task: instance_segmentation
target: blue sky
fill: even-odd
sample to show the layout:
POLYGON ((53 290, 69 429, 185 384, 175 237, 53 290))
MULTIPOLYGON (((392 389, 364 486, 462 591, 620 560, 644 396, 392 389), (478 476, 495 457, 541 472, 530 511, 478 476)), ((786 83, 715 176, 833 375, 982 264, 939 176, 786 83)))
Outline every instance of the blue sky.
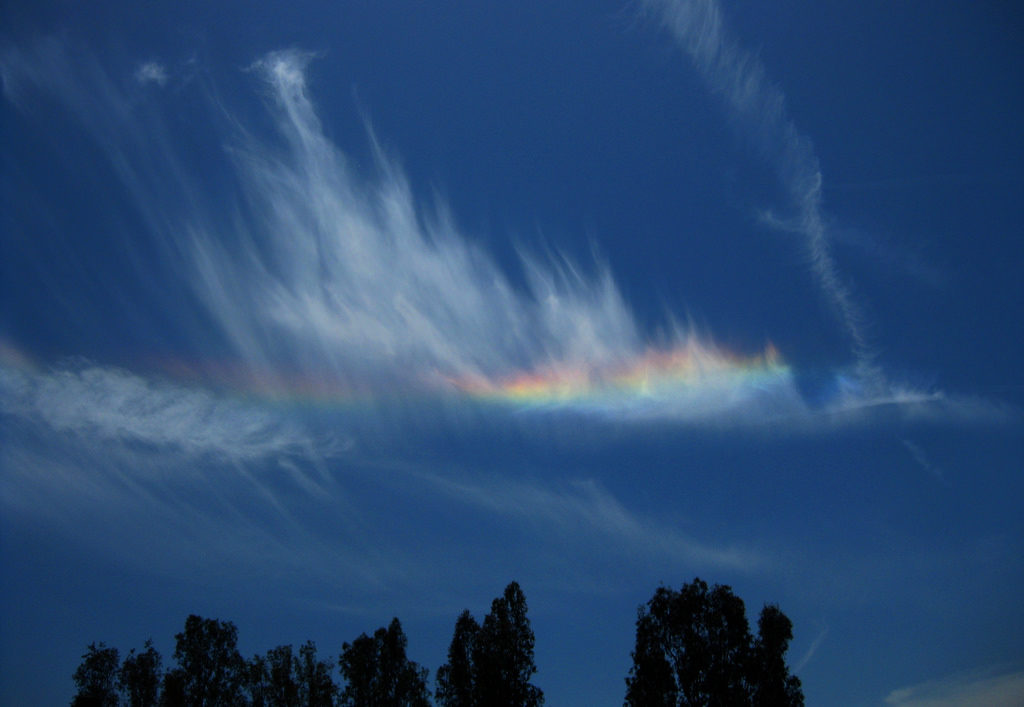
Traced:
POLYGON ((789 657, 811 704, 942 704, 1024 696, 1022 356, 1024 16, 1009 3, 769 3, 654 1, 643 3, 350 3, 337 9, 301 2, 287 10, 239 3, 9 3, 0 12, 0 255, 0 570, 0 702, 63 702, 73 693, 70 675, 87 643, 103 640, 126 651, 152 636, 167 659, 188 612, 236 621, 246 654, 313 638, 323 654, 399 615, 414 659, 436 670, 463 607, 480 615, 511 579, 524 586, 537 639, 538 683, 552 704, 621 704, 637 607, 662 583, 677 587, 695 576, 733 586, 752 614, 776 601, 796 625, 789 657))

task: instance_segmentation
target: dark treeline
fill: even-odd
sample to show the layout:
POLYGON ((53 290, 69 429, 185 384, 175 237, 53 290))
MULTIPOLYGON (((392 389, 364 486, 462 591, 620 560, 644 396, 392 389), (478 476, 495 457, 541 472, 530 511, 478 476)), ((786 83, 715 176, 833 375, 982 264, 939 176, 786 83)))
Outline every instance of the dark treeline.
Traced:
MULTIPOLYGON (((428 671, 406 656, 407 640, 399 620, 342 644, 338 658, 321 659, 312 640, 295 649, 286 644, 245 660, 237 648, 237 628, 230 622, 190 615, 182 632, 175 635, 174 664, 166 667, 150 641, 121 659, 117 648, 91 643, 72 677, 78 689, 71 707, 243 706, 248 707, 417 707, 435 704, 447 707, 537 707, 545 702, 542 690, 530 682, 537 669, 534 660, 534 636, 529 622, 525 597, 518 584, 511 582, 480 624, 467 609, 457 618, 446 663, 437 670, 433 694, 428 689, 428 671)), ((751 635, 742 601, 724 586, 709 587, 698 578, 677 592, 663 587, 639 610, 633 664, 627 679, 626 706, 666 705, 803 705, 799 679, 790 675, 783 656, 792 637, 792 624, 776 606, 766 606, 760 614, 757 638, 751 635)))

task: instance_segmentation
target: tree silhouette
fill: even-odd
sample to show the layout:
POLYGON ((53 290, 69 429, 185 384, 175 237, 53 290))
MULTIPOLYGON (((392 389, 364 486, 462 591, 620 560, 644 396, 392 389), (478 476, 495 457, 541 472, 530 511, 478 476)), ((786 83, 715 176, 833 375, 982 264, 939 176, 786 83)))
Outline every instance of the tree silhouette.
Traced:
POLYGON ((774 605, 768 605, 763 609, 758 622, 759 638, 754 650, 754 666, 757 677, 753 699, 755 705, 767 707, 774 705, 796 705, 803 704, 803 699, 800 680, 795 676, 789 674, 784 658, 789 642, 792 638, 792 622, 774 605))
POLYGON ((340 697, 340 704, 344 707, 425 707, 430 704, 425 680, 428 671, 406 657, 407 641, 398 618, 393 618, 389 626, 377 629, 372 638, 363 633, 351 643, 344 643, 339 661, 342 674, 346 682, 340 697))
POLYGON ((435 694, 438 703, 446 707, 470 707, 475 704, 474 683, 473 651, 480 627, 468 610, 464 610, 457 619, 453 637, 448 650, 448 662, 437 670, 437 688, 435 694))
POLYGON ((253 707, 332 707, 337 688, 331 676, 332 666, 317 658, 315 642, 307 641, 295 656, 291 645, 279 646, 269 651, 265 656, 256 655, 248 663, 247 675, 249 695, 253 707))
POLYGON ((118 650, 101 643, 93 643, 88 646, 87 653, 82 656, 82 662, 72 675, 78 691, 71 703, 72 707, 118 707, 117 677, 119 662, 118 650))
POLYGON ((529 682, 537 669, 534 660, 534 636, 528 620, 525 596, 515 581, 506 587, 502 596, 495 599, 482 625, 478 625, 468 611, 464 611, 458 618, 448 654, 448 662, 438 670, 436 698, 445 707, 465 707, 469 705, 485 705, 499 707, 536 707, 544 702, 543 691, 529 682))
MULTIPOLYGON (((345 682, 341 691, 332 678, 331 662, 318 659, 315 644, 308 640, 296 654, 291 645, 283 645, 245 661, 237 649, 237 629, 233 623, 189 615, 183 631, 175 635, 174 665, 166 671, 150 639, 139 653, 133 649, 121 665, 117 649, 92 643, 72 677, 78 689, 71 707, 203 707, 244 705, 248 707, 333 707, 335 703, 349 707, 425 707, 431 703, 426 684, 428 671, 406 657, 407 639, 397 618, 371 635, 362 634, 351 643, 344 643, 338 661, 345 682)), ((525 597, 517 582, 510 582, 480 625, 467 610, 458 617, 446 664, 437 671, 437 701, 445 706, 534 707, 544 704, 543 692, 529 681, 537 670, 534 660, 534 636, 529 622, 525 597)), ((779 661, 791 636, 791 626, 782 614, 766 616, 765 627, 773 638, 758 655, 757 664, 772 688, 763 690, 764 700, 791 686, 779 661)))
POLYGON ((126 698, 129 707, 155 707, 158 703, 159 692, 161 680, 161 656, 154 648, 151 640, 147 640, 141 653, 136 654, 134 648, 125 659, 118 674, 118 685, 121 693, 126 698))
POLYGON ((296 661, 296 667, 299 690, 299 704, 305 707, 332 707, 338 689, 331 676, 332 666, 327 662, 321 661, 317 658, 315 642, 308 641, 299 649, 299 655, 296 661))
POLYGON ((176 647, 174 655, 179 667, 169 672, 165 679, 165 703, 174 704, 180 688, 180 695, 188 705, 196 707, 221 707, 244 704, 243 687, 246 681, 245 663, 237 648, 237 629, 233 623, 201 618, 191 614, 186 620, 184 632, 176 634, 176 647))
POLYGON ((776 606, 766 606, 760 615, 758 640, 751 636, 743 602, 726 586, 716 585, 709 591, 707 584, 698 578, 677 592, 662 586, 638 613, 633 666, 627 679, 626 706, 664 705, 698 705, 730 707, 736 705, 803 705, 799 679, 788 673, 783 657, 792 633, 790 620, 776 606))
POLYGON ((186 700, 185 683, 184 672, 180 669, 175 669, 165 672, 162 684, 159 703, 160 707, 186 707, 186 700))
POLYGON ((267 657, 257 654, 250 659, 245 665, 246 681, 250 703, 252 707, 267 707, 268 705, 279 704, 289 707, 295 707, 297 698, 291 701, 287 699, 275 700, 271 693, 271 676, 267 657))

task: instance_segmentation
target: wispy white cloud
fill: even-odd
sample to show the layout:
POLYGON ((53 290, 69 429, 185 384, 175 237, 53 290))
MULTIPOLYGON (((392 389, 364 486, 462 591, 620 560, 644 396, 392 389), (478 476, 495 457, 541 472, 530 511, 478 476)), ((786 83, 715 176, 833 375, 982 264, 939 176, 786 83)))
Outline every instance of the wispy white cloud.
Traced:
POLYGON ((115 143, 106 141, 109 135, 119 135, 125 137, 124 131, 131 129, 131 113, 129 104, 105 71, 100 67, 95 58, 87 53, 71 55, 66 40, 49 35, 25 46, 6 44, 0 47, 0 74, 5 98, 18 107, 28 110, 33 98, 40 96, 59 101, 62 106, 72 112, 112 150, 115 143))
POLYGON ((154 61, 149 61, 140 65, 135 72, 134 77, 137 82, 142 85, 153 84, 163 87, 168 82, 168 74, 165 67, 161 63, 154 61))
MULTIPOLYGON (((855 228, 832 221, 826 226, 830 242, 851 248, 871 259, 872 264, 880 266, 901 277, 910 276, 919 283, 935 288, 942 286, 947 278, 942 271, 924 260, 920 255, 909 249, 887 242, 862 229, 855 228)), ((758 213, 759 221, 773 229, 790 233, 800 234, 802 230, 800 223, 783 220, 770 210, 763 210, 758 213)))
POLYGON ((944 479, 944 474, 940 468, 932 464, 923 448, 909 439, 902 439, 901 441, 904 446, 910 453, 914 460, 920 467, 940 481, 944 479))
POLYGON ((828 633, 827 625, 815 638, 811 644, 799 660, 794 663, 793 673, 800 673, 804 668, 812 659, 825 639, 828 633))
MULTIPOLYGON (((649 344, 603 262, 585 269, 563 258, 522 255, 526 286, 515 286, 492 256, 473 242, 443 206, 423 209, 394 158, 371 136, 376 158, 372 175, 360 172, 324 132, 305 80, 310 55, 295 51, 270 53, 251 67, 266 91, 276 135, 262 138, 225 104, 228 151, 245 196, 213 216, 199 205, 196 176, 181 167, 162 132, 140 125, 128 99, 94 62, 75 63, 55 41, 29 49, 0 51, 0 70, 7 99, 22 107, 34 90, 53 94, 93 130, 150 228, 169 270, 192 288, 219 336, 231 342, 241 365, 268 374, 372 389, 389 402, 446 376, 489 375, 556 364, 612 362, 642 353, 649 344)), ((0 367, 1 413, 52 432, 70 447, 65 458, 10 444, 3 453, 2 500, 35 513, 66 507, 84 517, 118 509, 98 545, 119 548, 117 537, 161 538, 159 546, 182 556, 168 566, 186 567, 211 546, 210 564, 233 557, 253 568, 275 563, 297 573, 322 569, 331 586, 417 586, 433 576, 447 548, 414 556, 407 538, 387 539, 393 513, 361 509, 342 463, 322 474, 323 447, 312 443, 295 415, 273 415, 265 398, 242 400, 174 380, 100 365, 68 366, 40 372, 23 365, 0 367), (155 469, 162 482, 150 483, 144 473, 155 469)), ((415 490, 430 489, 440 516, 459 503, 531 532, 561 562, 576 566, 611 550, 620 571, 627 559, 750 572, 772 561, 754 550, 696 539, 669 522, 633 511, 595 479, 561 483, 429 473, 417 470, 415 490)), ((770 386, 709 389, 680 406, 669 400, 606 408, 598 415, 612 420, 756 423, 773 429, 804 430, 862 421, 893 407, 909 415, 971 417, 992 412, 987 407, 909 391, 844 388, 825 405, 810 409, 789 376, 770 386)), ((813 152, 794 129, 756 62, 726 46, 719 25, 695 33, 698 57, 744 116, 773 115, 762 127, 767 143, 781 134, 783 173, 791 181, 818 274, 858 344, 863 344, 855 308, 835 273, 820 218, 820 189, 813 152)), ((310 422, 317 434, 338 427, 338 418, 327 413, 310 422)), ((708 339, 680 330, 674 342, 708 339)), ((387 447, 407 432, 402 427, 380 446, 387 447)), ((427 417, 445 406, 449 399, 425 408, 427 417)))
POLYGON ((0 412, 33 420, 59 432, 76 435, 98 444, 120 442, 163 446, 192 455, 214 455, 241 460, 300 451, 308 447, 309 441, 300 430, 257 407, 219 397, 199 388, 187 388, 174 383, 153 381, 119 369, 83 365, 44 372, 35 372, 0 366, 0 412))
POLYGON ((571 541, 584 544, 600 554, 613 554, 621 558, 654 558, 686 565, 749 571, 765 569, 770 559, 752 550, 701 542, 664 523, 630 511, 600 483, 592 479, 582 479, 557 486, 536 481, 518 480, 497 477, 457 478, 416 470, 413 475, 435 491, 480 509, 507 517, 531 527, 550 542, 561 544, 571 541))
MULTIPOLYGON (((283 149, 245 133, 230 150, 246 192, 250 216, 230 235, 201 221, 191 229, 196 291, 244 356, 258 357, 262 365, 283 359, 344 379, 416 380, 483 377, 551 368, 594 367, 636 358, 650 346, 621 295, 607 266, 597 263, 589 274, 567 259, 543 259, 523 253, 526 290, 514 286, 489 254, 477 247, 442 206, 425 212, 417 203, 402 172, 371 133, 377 172, 372 178, 358 173, 323 131, 305 80, 310 54, 293 50, 270 53, 251 67, 269 86, 272 114, 286 145, 283 149)), ((865 374, 861 365, 856 386, 846 386, 824 411, 809 411, 791 379, 784 375, 758 385, 736 384, 737 378, 666 399, 661 391, 645 390, 632 401, 586 407, 598 415, 638 420, 666 419, 689 424, 707 421, 809 426, 825 412, 833 423, 884 405, 925 405, 935 397, 894 389, 865 374)), ((785 116, 781 95, 763 84, 762 70, 726 45, 719 28, 694 37, 712 79, 729 84, 731 100, 748 113, 771 107, 773 130, 792 143, 783 153, 792 184, 803 179, 816 186, 803 202, 806 223, 800 229, 810 238, 824 287, 843 307, 845 320, 866 352, 854 305, 836 275, 821 222, 817 182, 803 173, 815 164, 813 154, 785 116)), ((677 327, 669 344, 711 358, 719 355, 711 339, 677 327)), ((553 409, 577 409, 571 401, 553 405, 553 409)))
MULTIPOLYGON (((242 189, 239 202, 206 204, 198 177, 189 173, 159 126, 140 125, 144 118, 94 61, 74 62, 60 43, 50 39, 28 49, 6 48, 0 54, 5 94, 20 106, 28 87, 55 95, 93 129, 149 227, 160 254, 161 273, 179 278, 160 291, 190 287, 201 310, 181 319, 213 321, 215 337, 231 342, 238 365, 262 376, 319 381, 325 390, 367 390, 401 407, 406 398, 450 389, 451 379, 491 378, 549 370, 593 370, 639 360, 651 349, 691 350, 733 366, 707 335, 676 326, 667 340, 652 341, 638 325, 605 262, 583 268, 563 257, 521 254, 525 286, 514 285, 495 259, 462 230, 444 206, 422 207, 399 166, 371 133, 375 161, 369 174, 357 168, 325 134, 305 79, 312 55, 295 50, 272 52, 253 64, 249 73, 262 82, 276 134, 268 137, 247 129, 245 118, 218 102, 228 155, 242 189)), ((945 413, 968 416, 960 400, 898 389, 865 372, 866 355, 853 376, 856 385, 839 384, 826 405, 809 406, 791 376, 783 371, 769 381, 742 375, 690 389, 654 390, 639 386, 632 398, 585 407, 563 402, 547 408, 641 422, 664 420, 687 424, 762 424, 773 429, 805 429, 864 419, 873 411, 901 405, 917 415, 940 404, 945 413)), ((708 79, 775 149, 783 176, 802 200, 798 229, 808 237, 825 288, 837 300, 854 337, 863 343, 854 305, 836 276, 821 221, 816 159, 786 115, 781 94, 765 81, 760 63, 727 42, 716 4, 696 2, 664 5, 666 18, 708 79)), ((209 331, 187 331, 188 338, 205 339, 209 331)))
POLYGON ((310 594, 334 592, 341 588, 362 596, 396 584, 407 571, 406 548, 394 547, 386 557, 374 541, 373 524, 380 519, 369 518, 349 502, 344 491, 322 478, 303 460, 301 469, 285 459, 256 464, 253 460, 184 459, 161 449, 96 446, 77 436, 44 436, 34 440, 30 434, 11 435, 0 454, 0 507, 7 518, 30 518, 33 524, 43 519, 46 531, 77 547, 103 553, 147 572, 176 579, 195 578, 221 586, 242 576, 268 584, 285 581, 295 587, 308 587, 310 594))
POLYGON ((848 226, 831 224, 829 228, 829 233, 832 241, 841 247, 846 246, 851 248, 870 259, 872 263, 880 266, 905 283, 907 275, 917 283, 932 288, 941 288, 949 279, 944 271, 928 261, 919 253, 908 247, 888 241, 879 235, 873 234, 865 230, 848 226))
POLYGON ((962 707, 975 705, 989 707, 1017 707, 1024 703, 1024 671, 1002 672, 986 671, 958 675, 943 679, 894 690, 885 699, 886 704, 898 707, 962 707))
POLYGON ((362 178, 324 134, 307 89, 305 73, 310 54, 287 50, 266 56, 252 67, 271 90, 272 114, 288 148, 284 152, 250 136, 234 143, 231 152, 247 193, 250 214, 241 230, 229 236, 200 222, 192 229, 197 291, 226 331, 233 333, 240 352, 258 351, 270 361, 284 356, 345 375, 422 376, 434 372, 449 376, 477 374, 528 367, 547 360, 604 360, 633 353, 641 343, 636 326, 606 267, 597 264, 595 277, 587 277, 567 261, 557 265, 525 256, 529 292, 514 288, 493 259, 462 234, 443 206, 427 212, 418 207, 403 173, 374 139, 377 177, 362 178))
POLYGON ((862 375, 881 384, 881 373, 873 362, 874 354, 865 330, 863 314, 849 287, 841 278, 831 250, 822 205, 822 178, 819 162, 810 139, 799 131, 787 112, 784 93, 767 78, 764 66, 756 55, 738 45, 728 34, 718 0, 646 0, 710 87, 723 98, 734 118, 750 136, 778 173, 781 183, 788 191, 796 216, 788 227, 804 237, 811 268, 849 336, 862 375))
POLYGON ((578 590, 582 581, 598 592, 615 585, 623 567, 649 568, 665 564, 747 573, 765 571, 771 559, 751 548, 692 537, 670 522, 631 510, 597 480, 547 481, 512 474, 440 472, 432 464, 366 463, 353 453, 330 459, 326 470, 316 448, 281 434, 229 405, 226 411, 202 395, 157 386, 116 370, 32 374, 5 370, 2 386, 4 404, 0 417, 8 442, 0 453, 0 503, 7 514, 38 518, 82 544, 100 548, 152 572, 212 577, 231 572, 249 575, 274 569, 267 581, 303 581, 325 596, 342 587, 356 606, 413 585, 426 592, 441 591, 451 583, 468 581, 467 572, 496 581, 512 562, 519 576, 578 590), (485 540, 481 546, 444 524, 422 545, 425 518, 458 517, 473 525, 485 540), (529 539, 520 545, 525 554, 494 559, 493 534, 529 539), (437 566, 452 566, 454 576, 437 577, 437 566), (417 513, 393 515, 412 502, 417 513))

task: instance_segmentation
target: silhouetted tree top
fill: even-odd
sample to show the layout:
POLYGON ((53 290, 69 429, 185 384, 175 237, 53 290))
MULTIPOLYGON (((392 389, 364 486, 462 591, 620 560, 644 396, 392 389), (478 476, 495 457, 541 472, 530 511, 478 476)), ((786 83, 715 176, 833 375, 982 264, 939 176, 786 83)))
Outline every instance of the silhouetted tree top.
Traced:
POLYGON ((299 690, 299 703, 305 707, 332 707, 338 690, 331 675, 333 667, 329 662, 318 660, 315 643, 308 641, 299 648, 299 655, 296 661, 296 667, 299 690))
POLYGON ((448 707, 464 707, 468 705, 485 705, 499 707, 535 707, 544 703, 543 691, 529 682, 537 670, 534 660, 534 637, 527 615, 527 606, 524 594, 516 582, 512 582, 505 589, 502 596, 493 600, 490 613, 485 616, 482 626, 478 624, 467 610, 458 617, 448 655, 448 662, 438 670, 436 696, 439 703, 448 707))
POLYGON ((256 655, 248 661, 246 670, 250 701, 253 707, 299 707, 299 689, 295 677, 295 659, 290 645, 283 645, 270 650, 266 655, 256 655))
POLYGON ((755 705, 767 707, 774 705, 803 705, 803 697, 799 678, 790 674, 784 659, 789 643, 792 638, 792 623, 776 605, 768 605, 763 608, 758 622, 759 636, 754 655, 757 674, 757 681, 753 700, 755 705))
POLYGON ((633 663, 627 682, 626 705, 639 707, 689 705, 733 707, 739 705, 803 705, 799 679, 790 675, 783 656, 792 637, 792 624, 776 606, 766 606, 760 615, 758 639, 751 635, 742 600, 734 595, 728 586, 716 585, 709 590, 708 585, 698 578, 678 591, 660 587, 638 613, 633 663))
POLYGON ((117 648, 108 648, 103 642, 89 644, 87 652, 82 656, 83 660, 72 676, 78 690, 71 703, 72 707, 118 707, 117 679, 119 662, 119 656, 117 648))
MULTIPOLYGON (((337 662, 344 680, 341 690, 332 677, 334 659, 319 660, 314 642, 308 641, 296 651, 286 644, 245 661, 237 649, 237 629, 233 623, 189 615, 183 631, 175 635, 174 667, 163 672, 160 656, 148 640, 140 652, 132 650, 121 665, 117 649, 92 643, 72 676, 77 688, 71 707, 201 707, 245 705, 255 707, 425 707, 431 703, 426 684, 428 671, 406 657, 407 639, 398 620, 343 645, 337 662)), ((800 679, 790 674, 784 658, 793 636, 792 623, 775 604, 762 607, 755 637, 751 633, 743 601, 726 585, 709 586, 698 578, 677 591, 661 586, 638 611, 635 641, 625 700, 626 706, 675 707, 679 705, 785 707, 804 705, 800 679)), ((443 707, 537 707, 545 702, 543 691, 530 682, 537 670, 534 660, 534 635, 528 618, 526 598, 517 582, 510 582, 479 624, 467 609, 458 616, 445 663, 437 670, 435 698, 443 707)))
POLYGON ((159 702, 160 707, 186 707, 186 699, 184 679, 184 673, 179 669, 167 671, 164 675, 159 702))
POLYGON ((453 637, 448 650, 448 662, 438 669, 436 680, 437 686, 435 694, 437 702, 445 707, 470 707, 475 704, 473 651, 480 627, 468 610, 464 610, 457 619, 453 637))
POLYGON ((406 653, 407 641, 398 618, 393 618, 389 626, 377 629, 372 637, 362 634, 351 643, 343 643, 339 664, 346 683, 340 694, 340 704, 346 707, 426 707, 430 704, 426 684, 427 670, 407 658, 406 653))
POLYGON ((161 656, 154 648, 151 640, 146 640, 142 653, 136 653, 133 649, 125 659, 118 674, 118 686, 129 707, 155 707, 158 703, 159 692, 162 674, 161 669, 161 656))
POLYGON ((74 707, 110 706, 145 707, 193 707, 201 705, 243 705, 255 707, 333 707, 338 688, 332 677, 334 659, 318 660, 315 643, 308 641, 295 653, 290 645, 279 646, 246 662, 237 650, 237 631, 234 624, 191 615, 186 619, 184 631, 176 635, 175 666, 166 672, 162 672, 160 655, 148 639, 141 652, 131 651, 119 669, 117 649, 91 643, 73 677, 79 690, 71 702, 74 707))
POLYGON ((243 689, 246 682, 245 662, 237 648, 237 629, 233 623, 204 618, 191 614, 187 619, 184 632, 176 634, 176 646, 174 657, 179 667, 171 671, 173 675, 170 687, 176 691, 179 683, 186 703, 196 707, 226 707, 245 704, 243 689))

